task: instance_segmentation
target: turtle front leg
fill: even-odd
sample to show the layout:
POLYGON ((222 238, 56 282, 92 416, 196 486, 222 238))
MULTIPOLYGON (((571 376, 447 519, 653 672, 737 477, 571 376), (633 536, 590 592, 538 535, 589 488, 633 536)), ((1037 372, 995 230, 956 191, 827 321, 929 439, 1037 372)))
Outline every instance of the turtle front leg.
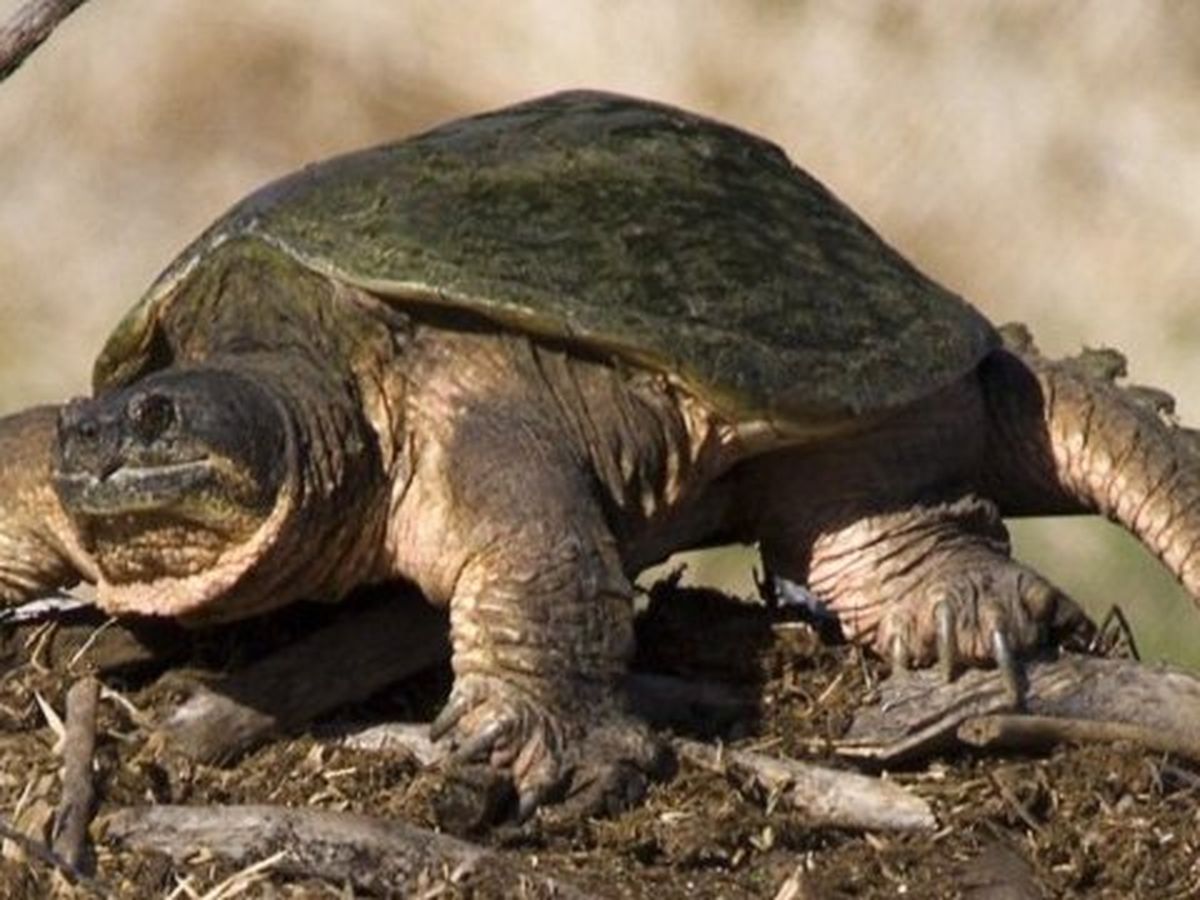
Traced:
POLYGON ((550 799, 563 799, 574 813, 607 811, 636 801, 665 759, 662 748, 643 724, 627 716, 621 682, 634 646, 632 588, 624 574, 615 541, 583 474, 575 470, 558 444, 538 437, 537 427, 528 423, 518 429, 461 429, 429 496, 429 480, 415 492, 425 495, 423 528, 430 528, 429 508, 441 507, 439 571, 453 570, 450 609, 455 681, 449 701, 432 726, 433 737, 451 741, 456 762, 485 762, 510 776, 522 818, 550 799))
POLYGON ((57 498, 51 482, 51 460, 57 426, 58 406, 40 406, 0 419, 0 605, 10 605, 38 597, 89 578, 90 565, 76 542, 73 529, 57 498))

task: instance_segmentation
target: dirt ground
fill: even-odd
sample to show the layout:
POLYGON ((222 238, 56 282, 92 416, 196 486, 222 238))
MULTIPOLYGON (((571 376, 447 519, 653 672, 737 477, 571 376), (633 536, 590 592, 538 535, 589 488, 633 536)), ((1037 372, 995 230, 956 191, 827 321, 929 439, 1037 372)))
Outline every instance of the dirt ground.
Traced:
MULTIPOLYGON (((552 875, 589 896, 637 898, 1039 897, 1046 896, 1183 898, 1200 896, 1200 767, 1121 744, 1059 748, 1043 756, 961 755, 886 775, 932 803, 938 830, 909 836, 812 827, 803 816, 724 777, 682 762, 672 779, 652 787, 644 802, 615 818, 571 823, 543 813, 522 827, 507 826, 471 839, 489 845, 527 871, 552 875)), ((158 635, 155 654, 117 668, 106 667, 96 638, 80 653, 65 640, 94 626, 0 625, 0 822, 45 841, 59 793, 59 761, 42 703, 62 714, 65 690, 87 667, 99 668, 103 684, 96 760, 99 814, 92 827, 98 889, 119 897, 346 897, 362 895, 352 885, 285 876, 272 868, 237 878, 239 868, 200 850, 185 864, 115 844, 105 836, 105 817, 121 807, 158 803, 217 804, 263 803, 345 810, 432 827, 441 776, 402 754, 355 750, 319 740, 320 725, 261 747, 221 767, 188 763, 147 736, 184 696, 188 679, 237 668, 336 616, 354 612, 298 609, 234 628, 202 633, 158 635)), ((842 733, 878 675, 877 665, 849 647, 827 645, 802 626, 774 627, 761 607, 732 606, 706 592, 662 586, 641 625, 639 669, 753 686, 759 697, 757 712, 731 721, 700 723, 701 736, 776 754, 830 761, 823 742, 842 733), (681 619, 658 611, 685 610, 681 619)), ((421 720, 435 711, 448 683, 448 672, 430 671, 335 714, 338 721, 421 720)), ((0 859, 0 897, 12 898, 95 895, 8 842, 0 859)), ((424 897, 547 896, 530 883, 448 879, 433 874, 424 897)))

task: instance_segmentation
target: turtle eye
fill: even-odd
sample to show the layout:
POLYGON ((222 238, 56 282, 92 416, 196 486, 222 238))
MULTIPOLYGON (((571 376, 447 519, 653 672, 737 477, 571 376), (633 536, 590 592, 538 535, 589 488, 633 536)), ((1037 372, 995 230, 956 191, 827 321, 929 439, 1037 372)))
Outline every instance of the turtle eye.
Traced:
POLYGON ((175 405, 169 398, 157 393, 135 395, 130 401, 127 408, 127 415, 134 434, 143 442, 149 443, 160 437, 176 420, 175 405))

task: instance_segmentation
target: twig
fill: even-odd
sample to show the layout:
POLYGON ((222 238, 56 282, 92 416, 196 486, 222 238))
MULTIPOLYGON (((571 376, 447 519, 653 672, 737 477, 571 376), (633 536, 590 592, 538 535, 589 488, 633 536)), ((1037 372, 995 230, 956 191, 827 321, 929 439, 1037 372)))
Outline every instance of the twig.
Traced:
POLYGON ((794 869, 789 877, 780 887, 774 896, 774 900, 818 900, 818 896, 813 890, 806 876, 806 867, 804 863, 800 863, 794 869))
POLYGON ((109 617, 90 634, 76 652, 72 655, 67 664, 68 669, 72 669, 97 642, 105 632, 119 621, 116 617, 109 617))
POLYGON ((970 746, 982 749, 1030 749, 1047 747, 1064 742, 1107 742, 1128 741, 1150 749, 1195 758, 1196 748, 1193 744, 1180 740, 1179 735, 1132 723, 1063 718, 1044 716, 1005 715, 1001 714, 968 719, 957 728, 957 739, 970 746))
POLYGON ((224 900, 241 892, 264 878, 270 870, 286 857, 289 851, 285 849, 245 867, 222 881, 203 895, 199 900, 224 900))
POLYGON ((513 885, 533 885, 555 897, 583 900, 587 896, 570 885, 523 866, 481 846, 414 826, 350 813, 271 806, 160 806, 120 810, 106 820, 107 836, 139 848, 161 851, 182 862, 203 847, 240 865, 283 849, 289 852, 275 861, 276 870, 289 875, 326 878, 372 892, 411 895, 432 882, 449 881, 453 886, 479 879, 513 885))
POLYGON ((1007 784, 994 773, 988 773, 989 780, 1004 800, 1031 831, 1039 834, 1044 831, 1044 827, 1032 814, 1027 807, 1007 784))
POLYGON ((0 819, 0 838, 11 841, 28 854, 62 873, 70 883, 79 885, 102 897, 108 895, 108 891, 104 884, 88 876, 43 843, 32 838, 0 819))
POLYGON ((87 0, 32 0, 18 9, 0 29, 0 81, 6 80, 50 35, 63 20, 87 0))
POLYGON ((768 795, 786 798, 792 806, 806 814, 814 825, 873 831, 884 830, 912 831, 935 829, 936 822, 929 806, 924 800, 892 782, 864 775, 744 750, 720 748, 677 737, 671 744, 682 757, 702 767, 728 773, 759 788, 768 795))
POLYGON ((93 815, 95 798, 92 771, 95 743, 97 706, 99 695, 99 683, 95 678, 85 677, 74 684, 68 692, 65 735, 63 748, 62 793, 52 832, 52 848, 75 868, 82 868, 86 859, 88 826, 93 815))

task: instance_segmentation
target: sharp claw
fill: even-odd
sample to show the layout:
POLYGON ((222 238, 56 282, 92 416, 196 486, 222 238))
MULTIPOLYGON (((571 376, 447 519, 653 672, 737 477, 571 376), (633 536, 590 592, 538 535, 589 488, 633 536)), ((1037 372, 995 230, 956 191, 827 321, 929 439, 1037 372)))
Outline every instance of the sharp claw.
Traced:
POLYGON ((499 740, 507 730, 506 723, 500 720, 493 720, 488 722, 453 752, 451 759, 452 764, 461 764, 473 761, 490 752, 499 740))
POLYGON ((902 635, 898 634, 893 637, 891 648, 892 669, 893 673, 905 671, 910 668, 910 657, 907 645, 902 635))
POLYGON ((943 681, 947 683, 953 682, 957 673, 959 658, 954 612, 949 602, 941 601, 935 608, 937 631, 938 657, 939 667, 943 681))
POLYGON ((436 741, 441 740, 463 717, 469 711, 469 703, 461 697, 452 697, 441 710, 429 727, 429 735, 431 740, 436 741))
POLYGON ((992 632, 992 641, 993 655, 1000 673, 1006 693, 1015 710, 1022 710, 1024 698, 1018 666, 1007 639, 1001 630, 997 629, 992 632))
POLYGON ((517 824, 523 823, 529 819, 543 802, 547 793, 544 789, 537 788, 523 791, 519 795, 516 813, 516 820, 517 824))

